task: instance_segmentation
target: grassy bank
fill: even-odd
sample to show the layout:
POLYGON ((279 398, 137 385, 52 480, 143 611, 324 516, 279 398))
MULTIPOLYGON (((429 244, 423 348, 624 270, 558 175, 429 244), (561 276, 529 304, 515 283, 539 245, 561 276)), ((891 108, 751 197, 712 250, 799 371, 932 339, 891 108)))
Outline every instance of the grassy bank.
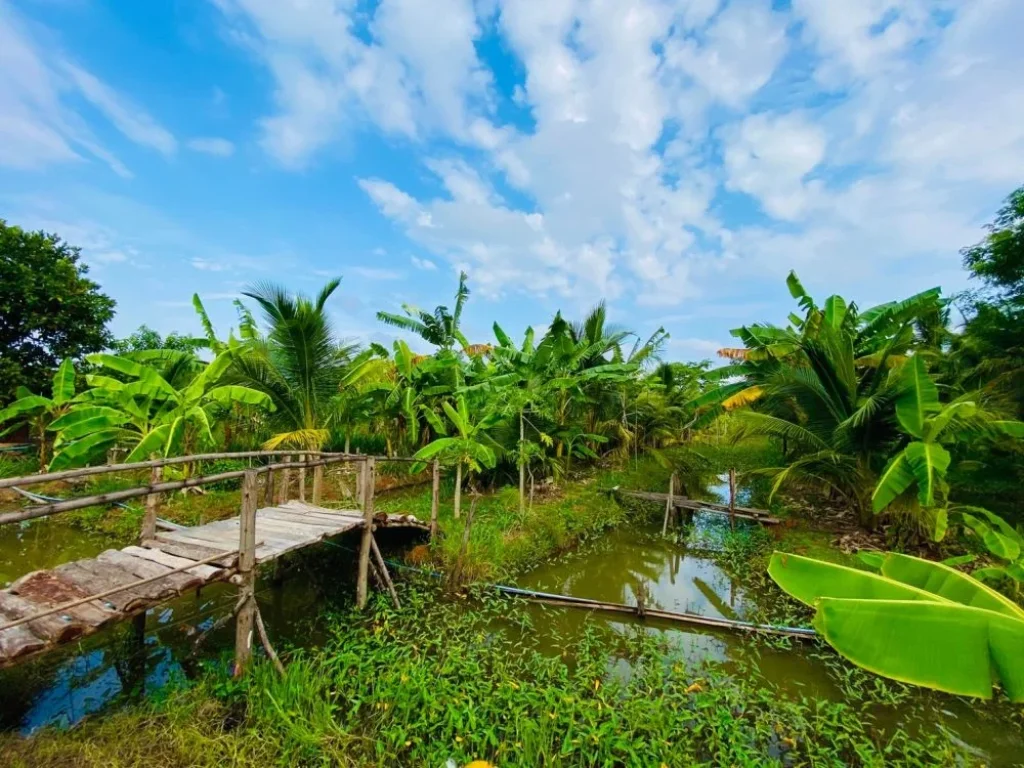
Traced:
POLYGON ((425 588, 404 589, 405 610, 396 614, 379 598, 371 616, 336 616, 330 642, 317 651, 291 659, 284 679, 265 666, 238 685, 215 678, 146 707, 126 710, 67 732, 23 741, 9 739, 2 745, 8 764, 15 766, 258 765, 443 766, 450 757, 459 765, 484 758, 500 766, 817 765, 954 765, 955 747, 938 737, 915 740, 898 728, 888 733, 877 727, 869 710, 876 700, 857 691, 843 704, 783 696, 750 669, 724 670, 686 664, 679 648, 641 631, 625 635, 595 628, 570 648, 574 659, 538 651, 533 642, 545 629, 530 625, 529 614, 507 600, 443 601, 425 588))

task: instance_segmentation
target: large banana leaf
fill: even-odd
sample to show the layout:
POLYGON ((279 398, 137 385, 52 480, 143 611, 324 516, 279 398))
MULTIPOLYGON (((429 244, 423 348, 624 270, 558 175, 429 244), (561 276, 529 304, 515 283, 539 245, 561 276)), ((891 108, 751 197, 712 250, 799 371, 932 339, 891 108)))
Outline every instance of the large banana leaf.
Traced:
POLYGON ((801 602, 812 606, 822 597, 934 601, 947 602, 945 598, 909 584, 904 584, 874 573, 791 554, 776 552, 771 558, 768 570, 769 574, 783 590, 801 602))
POLYGON ((145 369, 145 366, 121 356, 105 353, 89 354, 86 358, 89 362, 129 376, 136 377, 140 376, 145 369))
POLYGON ((17 400, 12 403, 6 408, 0 411, 0 423, 4 422, 19 416, 29 413, 33 411, 46 409, 51 405, 52 401, 47 398, 36 395, 28 395, 17 400))
POLYGON ((58 471, 78 466, 83 466, 95 457, 101 457, 107 449, 114 446, 123 431, 119 429, 104 429, 92 433, 78 440, 64 445, 54 457, 49 466, 50 471, 58 471))
POLYGON ((961 695, 992 698, 993 680, 999 682, 1011 701, 1024 702, 1024 621, 986 610, 954 604, 917 601, 821 598, 813 625, 840 654, 867 670, 901 681, 961 695))
POLYGON ((904 388, 896 402, 896 413, 901 425, 911 435, 920 439, 924 438, 927 418, 940 410, 938 388, 926 371, 923 359, 919 356, 913 356, 902 368, 902 383, 904 388))
POLYGON ((989 552, 1003 560, 1013 561, 1020 557, 1022 549, 1022 540, 1019 534, 1011 528, 1004 521, 1000 520, 1005 528, 997 531, 986 522, 972 514, 965 512, 961 514, 965 522, 982 540, 989 552))
POLYGON ((129 455, 126 457, 125 462, 130 463, 138 461, 144 461, 148 459, 154 454, 158 454, 163 455, 163 451, 170 428, 170 424, 162 424, 149 432, 139 441, 129 455))
POLYGON ((914 472, 909 463, 905 452, 901 451, 892 458, 880 477, 872 496, 872 508, 875 513, 881 512, 907 489, 912 485, 915 480, 914 472))
POLYGON ((55 405, 62 405, 73 398, 75 394, 75 372, 73 364, 70 358, 66 358, 59 366, 53 378, 52 399, 55 405))
POLYGON ((907 462, 918 484, 918 498, 923 507, 933 506, 936 502, 936 491, 942 483, 951 460, 949 452, 939 444, 915 441, 910 443, 905 450, 907 462))
POLYGON ((1011 600, 966 574, 940 563, 897 553, 888 553, 880 570, 883 576, 954 602, 973 607, 981 608, 1024 620, 1024 611, 1011 600))
POLYGON ((206 393, 205 398, 223 406, 230 406, 236 404, 264 406, 271 411, 275 410, 272 400, 267 394, 252 388, 240 385, 225 385, 213 388, 206 393))
POLYGON ((122 426, 125 422, 129 421, 129 417, 125 414, 112 409, 88 409, 92 410, 101 410, 105 412, 84 419, 78 420, 72 424, 64 426, 60 431, 59 438, 62 444, 73 441, 95 432, 122 426))
POLYGON ((61 431, 81 422, 101 416, 108 416, 115 419, 123 414, 119 409, 102 406, 78 406, 73 408, 67 413, 56 419, 46 428, 50 431, 61 431))

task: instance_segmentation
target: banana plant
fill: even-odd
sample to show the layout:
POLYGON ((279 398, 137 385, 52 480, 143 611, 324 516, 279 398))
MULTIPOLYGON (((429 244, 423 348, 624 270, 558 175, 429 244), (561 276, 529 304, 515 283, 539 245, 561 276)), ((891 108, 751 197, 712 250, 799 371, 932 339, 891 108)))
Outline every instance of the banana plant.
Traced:
POLYGON ((51 396, 34 395, 26 387, 18 387, 18 399, 0 411, 0 426, 8 422, 14 422, 10 428, 0 432, 0 436, 24 424, 28 425, 30 431, 38 441, 39 461, 40 469, 47 465, 50 443, 47 433, 48 428, 54 420, 58 419, 71 408, 75 392, 75 371, 71 359, 65 359, 55 372, 52 382, 51 396))
POLYGON ((895 412, 900 426, 909 437, 909 442, 891 459, 880 477, 872 496, 872 510, 877 514, 894 505, 911 511, 936 542, 945 536, 948 524, 948 485, 947 478, 952 456, 943 443, 952 443, 968 434, 1024 436, 1024 423, 993 418, 966 396, 944 405, 940 403, 938 387, 927 372, 922 356, 913 356, 903 366, 900 372, 902 386, 895 403, 895 412))
POLYGON ((497 461, 497 452, 501 448, 489 437, 488 432, 500 422, 501 416, 493 411, 485 414, 475 423, 471 419, 465 397, 460 395, 454 408, 447 400, 443 404, 444 411, 456 431, 455 436, 448 436, 446 427, 439 419, 432 425, 443 435, 419 450, 413 457, 426 461, 437 456, 442 457, 455 464, 456 472, 454 496, 454 518, 460 518, 463 466, 471 474, 485 468, 494 468, 497 461))
POLYGON ((127 462, 142 460, 153 454, 168 456, 189 453, 202 446, 215 444, 212 428, 218 418, 235 404, 273 409, 273 404, 266 394, 244 386, 219 383, 233 363, 233 353, 223 351, 186 385, 177 389, 153 368, 131 359, 103 353, 88 356, 87 360, 103 369, 119 373, 126 382, 100 373, 85 377, 91 388, 77 396, 68 412, 50 424, 48 430, 57 433, 54 443, 56 454, 50 464, 53 471, 84 465, 105 455, 107 450, 116 446, 130 449, 127 462))
POLYGON ((791 596, 815 609, 814 627, 838 653, 860 667, 889 678, 950 693, 989 699, 993 697, 993 686, 998 685, 1012 702, 1024 702, 1024 609, 980 581, 949 566, 898 553, 879 554, 874 560, 875 573, 790 554, 775 552, 767 570, 778 585, 791 596))
POLYGON ((960 507, 960 514, 966 528, 979 538, 990 554, 1000 562, 996 565, 986 566, 973 571, 972 575, 986 582, 1000 584, 1009 581, 1015 594, 1019 595, 1024 584, 1024 535, 999 516, 985 509, 978 507, 960 507))

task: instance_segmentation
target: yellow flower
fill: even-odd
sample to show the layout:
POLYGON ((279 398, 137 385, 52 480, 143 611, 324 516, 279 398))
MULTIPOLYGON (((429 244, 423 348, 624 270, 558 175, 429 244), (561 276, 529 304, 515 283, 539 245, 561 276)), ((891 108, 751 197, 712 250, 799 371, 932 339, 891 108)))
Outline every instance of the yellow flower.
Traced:
POLYGON ((461 736, 457 736, 456 735, 455 740, 457 743, 461 743, 463 742, 463 738, 461 736))
POLYGON ((684 691, 688 694, 701 692, 704 690, 702 686, 699 682, 694 682, 684 691))
POLYGON ((555 712, 549 712, 548 714, 549 718, 553 720, 556 719, 557 716, 555 712))
POLYGON ((594 682, 593 688, 595 692, 599 689, 601 683, 600 679, 595 679, 594 682))
POLYGON ((465 768, 495 768, 490 762, 483 760, 474 760, 466 765, 465 768))

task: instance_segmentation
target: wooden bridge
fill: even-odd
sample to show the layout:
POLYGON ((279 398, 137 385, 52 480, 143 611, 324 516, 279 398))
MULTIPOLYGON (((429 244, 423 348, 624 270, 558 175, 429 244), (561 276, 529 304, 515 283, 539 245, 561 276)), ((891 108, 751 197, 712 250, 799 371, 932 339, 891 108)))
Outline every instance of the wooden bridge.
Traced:
POLYGON ((21 661, 130 617, 144 616, 148 609, 185 592, 221 580, 237 585, 236 674, 245 668, 250 658, 255 626, 269 655, 275 659, 254 599, 256 568, 285 554, 354 530, 363 531, 358 563, 357 602, 361 608, 367 600, 369 571, 398 599, 373 534, 379 528, 406 527, 436 533, 438 503, 439 467, 434 461, 432 514, 429 524, 409 515, 374 514, 376 462, 410 460, 345 454, 305 453, 296 460, 281 452, 248 452, 180 457, 128 464, 115 464, 26 477, 0 480, 0 488, 17 488, 93 475, 150 470, 148 485, 80 498, 44 503, 0 515, 0 524, 22 522, 67 511, 145 497, 146 507, 139 544, 22 576, 0 593, 0 668, 21 661), (181 527, 158 519, 161 494, 241 478, 240 515, 194 527, 181 527), (321 506, 324 466, 346 462, 358 464, 358 509, 336 510, 321 506), (162 467, 226 458, 280 457, 284 460, 261 467, 163 483, 162 467), (291 498, 292 470, 297 470, 297 499, 291 498), (306 503, 307 471, 312 473, 311 503, 306 503))

